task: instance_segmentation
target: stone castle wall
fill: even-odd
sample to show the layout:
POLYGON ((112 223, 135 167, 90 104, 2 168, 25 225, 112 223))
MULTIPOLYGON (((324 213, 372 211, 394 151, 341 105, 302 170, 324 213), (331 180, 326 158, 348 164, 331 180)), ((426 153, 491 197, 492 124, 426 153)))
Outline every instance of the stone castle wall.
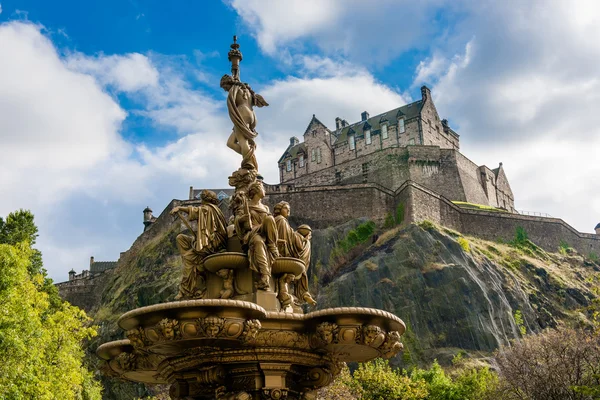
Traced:
POLYGON ((445 149, 438 146, 408 146, 386 148, 368 156, 355 159, 305 175, 299 176, 292 183, 279 185, 284 186, 304 187, 342 185, 366 183, 375 183, 394 192, 407 181, 413 181, 432 189, 449 199, 506 208, 510 211, 514 211, 514 198, 503 173, 498 180, 498 187, 494 184, 495 174, 488 167, 479 167, 455 149, 445 149), (499 194, 502 201, 498 202, 499 194))
POLYGON ((505 212, 492 212, 462 209, 443 196, 415 182, 408 181, 394 191, 371 183, 301 188, 290 185, 269 185, 266 203, 271 207, 278 202, 284 200, 290 203, 292 211, 291 222, 296 224, 307 223, 316 229, 341 224, 355 218, 364 217, 381 223, 390 215, 395 215, 400 203, 404 206, 404 223, 416 223, 427 220, 458 231, 462 233, 493 241, 500 240, 507 242, 513 239, 517 227, 524 227, 531 241, 548 251, 557 251, 561 243, 565 242, 582 254, 593 253, 600 256, 600 235, 581 233, 561 219, 529 216, 505 212))

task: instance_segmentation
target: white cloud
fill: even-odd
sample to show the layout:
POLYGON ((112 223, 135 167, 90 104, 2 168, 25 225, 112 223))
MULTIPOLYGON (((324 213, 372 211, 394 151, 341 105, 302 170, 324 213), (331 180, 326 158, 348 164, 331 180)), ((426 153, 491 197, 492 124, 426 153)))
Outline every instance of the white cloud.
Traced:
POLYGON ((3 12, 2 7, 1 3, 0 2, 0 14, 2 14, 2 10, 3 12))
POLYGON ((433 94, 438 110, 450 119, 461 135, 463 153, 477 161, 492 163, 502 160, 515 194, 517 208, 547 213, 564 219, 580 230, 589 232, 600 219, 599 181, 600 171, 600 115, 596 111, 600 106, 600 74, 596 66, 600 63, 600 51, 596 38, 600 36, 600 5, 596 2, 581 2, 572 7, 562 1, 515 3, 510 8, 495 2, 473 7, 459 34, 468 42, 462 51, 423 63, 416 73, 417 79, 433 84, 433 94))
POLYGON ((406 1, 388 0, 363 1, 359 0, 292 0, 288 1, 268 0, 254 0, 248 1, 230 0, 231 5, 256 37, 263 51, 272 55, 282 52, 281 47, 302 48, 307 40, 330 55, 340 54, 354 61, 366 61, 375 66, 386 63, 408 49, 425 46, 433 38, 432 34, 440 29, 435 13, 440 5, 450 2, 442 0, 406 1))
POLYGON ((158 83, 159 73, 147 57, 138 53, 133 53, 125 55, 115 55, 109 56, 101 55, 94 57, 89 57, 81 53, 74 53, 67 58, 67 65, 70 69, 97 77, 100 83, 104 85, 113 85, 116 89, 126 92, 131 92, 143 89, 149 87, 155 87, 158 83))

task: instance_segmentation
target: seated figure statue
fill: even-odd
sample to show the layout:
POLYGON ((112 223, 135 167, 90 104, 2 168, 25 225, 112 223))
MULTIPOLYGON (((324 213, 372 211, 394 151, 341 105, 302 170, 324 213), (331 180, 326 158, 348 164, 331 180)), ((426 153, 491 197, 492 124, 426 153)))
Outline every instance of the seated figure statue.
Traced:
POLYGON ((176 300, 190 298, 204 298, 206 290, 205 270, 203 266, 203 259, 224 249, 226 245, 227 234, 225 217, 218 206, 219 201, 215 193, 205 189, 201 194, 202 203, 199 207, 191 206, 177 206, 171 211, 172 215, 178 215, 190 230, 194 232, 185 218, 178 213, 183 212, 187 213, 190 219, 196 219, 198 223, 198 229, 195 236, 180 234, 176 237, 177 246, 182 257, 183 265, 182 278, 176 300))
POLYGON ((249 263, 252 270, 260 274, 260 278, 257 284, 257 288, 261 290, 270 290, 271 266, 275 258, 279 257, 277 246, 277 231, 274 219, 270 212, 269 208, 260 201, 266 196, 262 181, 255 181, 248 186, 248 190, 247 197, 240 193, 231 200, 236 204, 234 209, 235 219, 235 230, 243 245, 247 247, 249 263))
POLYGON ((307 274, 310 263, 311 251, 311 245, 310 240, 312 236, 310 228, 304 224, 300 232, 295 230, 289 225, 288 218, 291 212, 289 203, 282 201, 275 205, 274 212, 278 238, 278 248, 281 256, 293 257, 302 260, 305 266, 305 270, 300 277, 295 280, 295 295, 297 299, 300 299, 310 304, 315 305, 316 303, 308 291, 308 279, 307 274))

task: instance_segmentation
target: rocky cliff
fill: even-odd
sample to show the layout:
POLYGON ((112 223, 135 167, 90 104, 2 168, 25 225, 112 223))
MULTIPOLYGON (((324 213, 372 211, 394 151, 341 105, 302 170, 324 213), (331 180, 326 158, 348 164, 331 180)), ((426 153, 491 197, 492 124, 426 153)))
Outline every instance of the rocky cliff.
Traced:
MULTIPOLYGON (((343 225, 314 231, 311 277, 312 291, 317 295, 318 307, 357 306, 381 308, 400 316, 407 324, 408 328, 403 340, 407 350, 392 362, 398 365, 424 364, 436 358, 443 364, 448 364, 456 353, 463 352, 475 357, 484 357, 499 346, 530 332, 562 324, 588 324, 587 318, 581 311, 593 297, 588 278, 600 270, 598 263, 565 249, 562 254, 545 252, 526 240, 514 245, 487 242, 427 223, 384 229, 363 220, 355 220, 343 225)), ((176 250, 175 239, 181 228, 178 223, 172 222, 147 231, 123 257, 116 269, 102 275, 102 301, 90 313, 99 327, 99 335, 89 346, 91 354, 100 343, 123 338, 115 320, 122 314, 134 308, 173 300, 180 276, 181 262, 176 250)), ((104 381, 106 389, 105 398, 132 398, 149 394, 141 385, 125 384, 109 379, 104 381)))

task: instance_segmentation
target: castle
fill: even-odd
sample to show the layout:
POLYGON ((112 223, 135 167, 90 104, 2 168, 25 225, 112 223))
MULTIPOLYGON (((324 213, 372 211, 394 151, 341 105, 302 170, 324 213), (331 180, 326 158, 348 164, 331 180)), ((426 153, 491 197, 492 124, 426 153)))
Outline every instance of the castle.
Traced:
MULTIPOLYGON (((564 242, 581 253, 600 255, 600 222, 595 228, 596 234, 581 233, 559 218, 525 215, 515 211, 513 194, 501 163, 493 169, 475 164, 459 152, 459 136, 444 119, 440 119, 428 88, 424 86, 421 90, 422 99, 373 117, 366 112, 361 114, 361 121, 351 124, 337 117, 335 130, 330 130, 314 114, 303 135, 303 143, 294 136, 279 160, 280 184, 266 185, 267 196, 264 200, 271 208, 280 201, 288 201, 292 208, 291 223, 307 223, 317 229, 335 226, 356 218, 367 218, 384 225, 391 218, 396 225, 428 220, 466 234, 490 240, 511 241, 518 226, 524 228, 533 242, 546 250, 556 251, 564 242)), ((89 311, 98 302, 100 294, 96 289, 105 273, 118 266, 119 262, 95 262, 92 256, 89 269, 77 274, 71 269, 68 281, 56 284, 61 297, 89 311)), ((157 218, 149 207, 143 210, 144 231, 125 254, 141 246, 173 222, 168 212, 177 205, 199 205, 201 189, 190 187, 188 199, 171 201, 157 218)), ((233 188, 214 189, 225 213, 233 188)))
POLYGON ((472 203, 500 208, 514 213, 514 197, 501 163, 497 168, 491 169, 484 165, 479 167, 459 152, 459 135, 449 127, 447 119, 440 119, 428 88, 424 85, 421 89, 422 99, 373 117, 364 111, 359 122, 351 124, 337 117, 335 130, 329 130, 314 114, 303 136, 305 141, 301 142, 295 137, 291 137, 289 145, 279 160, 280 183, 287 186, 302 187, 364 183, 374 183, 393 191, 409 180, 418 183, 453 201, 472 203))

